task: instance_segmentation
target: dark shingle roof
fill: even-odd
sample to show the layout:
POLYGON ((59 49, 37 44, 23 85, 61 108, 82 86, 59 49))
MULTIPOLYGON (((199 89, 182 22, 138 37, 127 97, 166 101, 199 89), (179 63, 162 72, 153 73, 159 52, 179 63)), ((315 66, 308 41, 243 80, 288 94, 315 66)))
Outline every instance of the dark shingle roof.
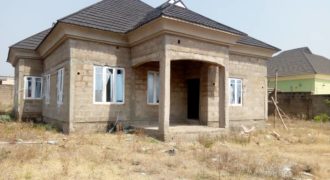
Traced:
POLYGON ((243 36, 238 42, 238 43, 252 46, 260 47, 274 50, 279 51, 280 51, 280 49, 276 47, 270 45, 266 43, 256 39, 249 36, 243 36))
POLYGON ((86 8, 66 17, 59 20, 59 22, 63 22, 67 23, 99 29, 109 31, 120 33, 125 33, 135 27, 141 20, 145 18, 146 14, 153 10, 154 8, 139 0, 104 0, 100 2, 86 8))
POLYGON ((35 50, 51 30, 52 29, 48 29, 46 30, 45 30, 32 36, 25 39, 11 46, 11 48, 17 48, 24 49, 35 50))
POLYGON ((142 21, 138 24, 137 24, 136 28, 141 26, 149 22, 162 16, 165 16, 174 18, 197 24, 216 29, 240 35, 246 35, 246 34, 242 32, 228 26, 222 24, 206 17, 201 15, 186 8, 183 8, 167 2, 148 13, 142 21))
MULTIPOLYGON (((275 50, 279 50, 279 49, 253 38, 242 32, 217 22, 190 10, 189 9, 180 7, 167 2, 156 8, 154 8, 139 0, 103 0, 99 2, 61 19, 57 21, 66 23, 109 31, 120 33, 126 33, 135 29, 153 20, 163 16, 174 18, 216 29, 243 36, 242 38, 238 43, 275 50)), ((49 29, 28 38, 12 46, 13 47, 33 50, 37 48, 50 31, 52 29, 49 29)))
POLYGON ((283 52, 269 60, 267 64, 268 68, 268 77, 274 77, 277 69, 279 76, 291 76, 295 75, 316 74, 330 74, 330 60, 324 57, 312 54, 309 48, 306 47, 290 50, 283 52))

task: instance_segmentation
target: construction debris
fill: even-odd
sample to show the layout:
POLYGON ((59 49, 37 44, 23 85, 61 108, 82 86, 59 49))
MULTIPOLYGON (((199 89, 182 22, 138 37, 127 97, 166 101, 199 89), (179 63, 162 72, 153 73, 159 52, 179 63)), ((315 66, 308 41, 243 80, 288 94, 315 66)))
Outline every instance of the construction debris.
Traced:
POLYGON ((176 154, 176 150, 173 148, 164 152, 168 153, 170 156, 174 156, 176 154))
POLYGON ((248 129, 246 126, 242 125, 241 126, 241 127, 243 131, 241 131, 241 135, 248 134, 249 134, 256 130, 257 129, 253 126, 252 128, 248 129))
POLYGON ((272 131, 271 135, 272 135, 278 140, 280 140, 280 136, 281 138, 280 134, 275 131, 272 131))

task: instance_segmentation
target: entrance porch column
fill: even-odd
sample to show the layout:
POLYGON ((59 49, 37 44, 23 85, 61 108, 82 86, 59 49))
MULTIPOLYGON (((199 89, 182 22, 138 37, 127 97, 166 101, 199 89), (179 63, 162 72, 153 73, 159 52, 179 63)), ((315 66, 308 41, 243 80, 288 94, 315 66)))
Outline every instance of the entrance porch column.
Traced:
POLYGON ((220 128, 229 128, 229 86, 229 73, 228 68, 224 67, 222 67, 221 66, 219 76, 220 74, 219 83, 219 109, 220 111, 219 116, 220 128))
POLYGON ((160 59, 160 65, 159 69, 160 71, 159 75, 160 81, 160 93, 159 114, 159 130, 160 136, 163 136, 164 140, 169 131, 170 121, 170 92, 171 66, 171 61, 165 57, 162 59, 160 59))

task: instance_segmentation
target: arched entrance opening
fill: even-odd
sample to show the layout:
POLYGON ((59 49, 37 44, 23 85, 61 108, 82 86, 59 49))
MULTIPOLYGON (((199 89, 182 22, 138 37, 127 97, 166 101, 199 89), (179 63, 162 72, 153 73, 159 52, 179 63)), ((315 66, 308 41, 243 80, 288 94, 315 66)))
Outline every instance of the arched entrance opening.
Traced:
POLYGON ((225 84, 225 68, 218 64, 197 60, 171 60, 171 77, 170 120, 170 126, 185 125, 197 125, 221 128, 226 128, 225 113, 225 91, 226 93, 225 84))

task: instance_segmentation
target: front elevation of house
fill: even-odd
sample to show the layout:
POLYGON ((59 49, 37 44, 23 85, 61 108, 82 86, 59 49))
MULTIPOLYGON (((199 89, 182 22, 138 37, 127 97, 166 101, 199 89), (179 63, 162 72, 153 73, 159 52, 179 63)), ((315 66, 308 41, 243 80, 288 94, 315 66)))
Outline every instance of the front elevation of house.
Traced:
POLYGON ((15 68, 15 111, 18 119, 39 118, 47 122, 55 124, 62 128, 64 132, 76 132, 105 131, 109 123, 115 121, 119 117, 124 122, 131 125, 157 125, 159 133, 165 136, 169 131, 171 125, 195 123, 206 126, 225 128, 247 122, 267 120, 267 71, 266 62, 278 49, 251 37, 244 33, 214 21, 190 10, 180 1, 169 1, 156 8, 150 6, 138 0, 104 0, 59 20, 53 27, 26 39, 10 47, 8 60, 15 68))

